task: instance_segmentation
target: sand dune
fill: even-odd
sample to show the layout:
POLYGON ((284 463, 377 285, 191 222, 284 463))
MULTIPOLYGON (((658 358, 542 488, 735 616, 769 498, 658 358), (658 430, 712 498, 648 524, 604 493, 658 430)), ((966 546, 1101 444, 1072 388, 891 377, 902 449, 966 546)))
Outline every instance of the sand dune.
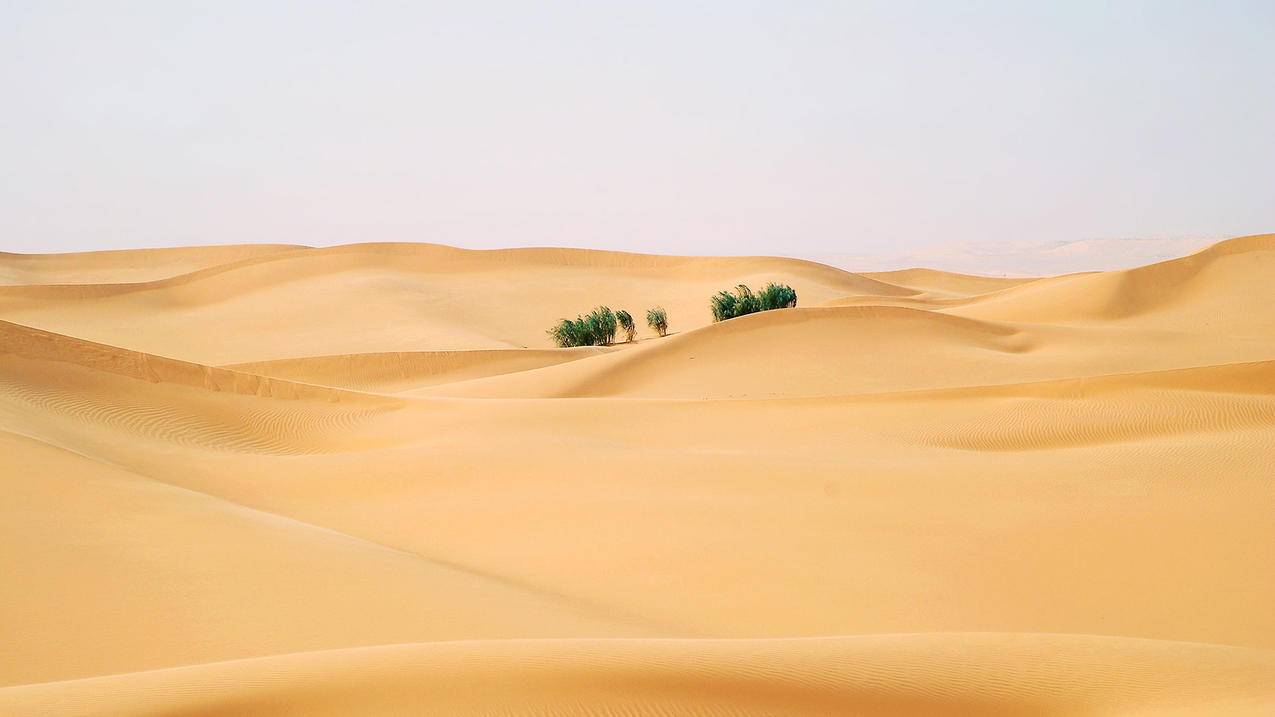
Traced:
POLYGON ((362 420, 397 408, 393 399, 204 366, 72 338, 0 321, 0 368, 0 394, 7 400, 0 407, 0 421, 7 417, 11 432, 39 436, 54 443, 61 434, 99 435, 104 431, 125 434, 125 440, 252 451, 292 453, 337 450, 362 420), (297 408, 297 403, 320 406, 316 409, 297 408))
POLYGON ((906 297, 915 291, 810 262, 791 259, 715 257, 665 257, 582 250, 534 250, 469 251, 431 245, 357 245, 267 254, 146 283, 0 287, 0 318, 68 335, 214 365, 340 354, 510 348, 550 348, 545 330, 560 317, 573 317, 599 304, 628 309, 636 315, 659 303, 668 309, 674 332, 695 328, 712 322, 705 296, 740 282, 757 284, 772 280, 790 282, 810 304, 852 293, 906 297))
POLYGON ((654 342, 647 342, 610 355, 515 374, 433 385, 409 392, 413 395, 500 398, 625 396, 651 398, 716 399, 753 399, 872 393, 1027 382, 1177 368, 1235 361, 1260 360, 1271 355, 1269 343, 1244 336, 1214 338, 1202 344, 1195 333, 1133 329, 1121 330, 1099 325, 1080 327, 985 321, 929 310, 881 305, 806 308, 756 314, 654 342), (768 358, 759 363, 757 353, 768 358))
POLYGON ((901 270, 864 273, 860 275, 934 296, 949 296, 966 297, 989 293, 1035 281, 1031 278, 1015 278, 980 276, 955 273, 922 268, 913 268, 901 270))
POLYGON ((356 354, 308 357, 232 365, 228 368, 259 375, 285 378, 312 384, 372 391, 395 393, 432 386, 529 370, 599 355, 609 350, 602 347, 580 347, 572 349, 513 349, 356 354))
POLYGON ((1189 257, 1126 271, 1007 281, 917 269, 865 276, 792 259, 680 257, 547 249, 475 252, 430 245, 201 248, 0 259, 0 517, 0 712, 7 714, 900 714, 1271 714, 1275 702, 1275 536, 1275 235, 1234 239, 1189 257), (675 333, 606 348, 549 349, 544 328, 603 303, 633 311, 664 304, 675 333), (712 323, 705 300, 716 289, 781 280, 798 289, 800 307, 712 323))
POLYGON ((471 639, 478 632, 491 637, 585 635, 642 631, 559 598, 453 565, 250 508, 9 434, 0 434, 0 469, 7 475, 3 527, 7 575, 21 577, 20 589, 6 590, 4 598, 6 649, 0 659, 5 684, 49 681, 277 653, 399 641, 408 635, 417 640, 471 639), (249 643, 235 636, 243 632, 255 635, 249 643))
POLYGON ((1114 322, 1211 334, 1241 335, 1268 341, 1275 326, 1275 313, 1265 308, 1273 293, 1271 277, 1275 275, 1275 235, 1259 235, 1228 240, 1190 256, 1128 270, 1074 275, 1039 281, 1012 288, 952 311, 975 318, 1057 323, 1114 322))
POLYGON ((1275 658, 1270 652, 1185 643, 1067 635, 936 634, 781 640, 655 640, 459 642, 388 646, 280 656, 0 690, 0 705, 17 710, 88 714, 104 709, 122 713, 152 714, 157 702, 178 713, 343 715, 355 711, 465 715, 514 714, 553 715, 702 714, 707 715, 956 714, 1252 714, 1275 705, 1275 658))
POLYGON ((0 285, 63 285, 144 282, 154 281, 228 263, 303 248, 296 245, 261 244, 105 251, 61 254, 17 254, 0 252, 0 285))
POLYGON ((1023 351, 1031 341, 1013 327, 907 308, 872 306, 868 307, 809 308, 755 314, 653 342, 573 366, 562 364, 548 369, 460 385, 443 385, 421 394, 503 397, 566 397, 629 395, 653 398, 755 398, 822 395, 898 387, 895 378, 908 386, 936 372, 924 369, 943 359, 932 354, 952 347, 951 362, 970 355, 975 363, 986 362, 985 353, 1023 351), (897 361, 882 367, 880 350, 888 351, 897 361), (782 358, 783 370, 775 370, 775 361, 782 358), (757 362, 757 354, 768 357, 766 362, 757 362))

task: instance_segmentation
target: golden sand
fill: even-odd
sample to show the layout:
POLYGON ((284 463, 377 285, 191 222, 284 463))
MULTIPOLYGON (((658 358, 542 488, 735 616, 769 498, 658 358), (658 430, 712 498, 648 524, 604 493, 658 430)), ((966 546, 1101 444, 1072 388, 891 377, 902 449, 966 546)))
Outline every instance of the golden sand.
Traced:
POLYGON ((1125 271, 1006 281, 919 269, 863 275, 794 259, 673 257, 556 249, 469 251, 433 245, 245 246, 0 257, 0 714, 436 714, 440 715, 1275 714, 1275 234, 1230 240, 1188 257, 1125 271), (668 309, 672 333, 606 348, 552 349, 544 329, 600 303, 641 316, 656 303, 668 309), (770 281, 793 285, 801 305, 713 324, 705 299, 719 288, 770 281))

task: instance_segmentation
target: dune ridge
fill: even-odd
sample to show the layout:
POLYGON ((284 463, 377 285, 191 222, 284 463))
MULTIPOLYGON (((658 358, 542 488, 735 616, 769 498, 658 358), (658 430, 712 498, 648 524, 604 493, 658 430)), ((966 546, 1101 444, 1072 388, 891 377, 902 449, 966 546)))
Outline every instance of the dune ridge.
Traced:
POLYGON ((1007 280, 919 269, 863 274, 776 257, 672 257, 554 248, 471 251, 438 245, 367 244, 328 248, 258 245, 30 256, 0 254, 0 629, 0 712, 16 714, 867 715, 953 714, 1264 715, 1275 709, 1275 483, 1275 235, 1254 235, 1135 270, 1007 280), (668 308, 673 333, 608 347, 552 349, 544 329, 601 303, 635 313, 658 303, 668 308), (715 290, 770 281, 793 285, 800 306, 713 323, 705 301, 715 290))
POLYGON ((999 277, 964 274, 917 267, 905 269, 881 272, 863 272, 861 275, 935 296, 968 296, 988 293, 1036 281, 1034 277, 999 277))
POLYGON ((1186 318, 1199 330, 1253 331, 1253 335, 1269 336, 1272 312, 1262 311, 1259 304, 1269 293, 1269 277, 1275 266, 1275 233, 1242 237, 1224 241, 1188 256, 1127 270, 1070 275, 1012 287, 953 311, 975 318, 1031 317, 1032 321, 1069 322, 1091 320, 1113 321, 1140 320, 1167 326, 1186 318), (1235 299, 1255 302, 1247 311, 1233 311, 1235 299), (1215 324, 1210 319, 1236 322, 1215 324))
MULTIPOLYGON (((242 245, 215 258, 230 260, 219 261, 207 256, 208 265, 185 272, 144 281, 52 283, 0 286, 0 295, 85 298, 122 293, 181 287, 223 275, 250 271, 277 264, 290 264, 287 280, 305 277, 305 272, 322 273, 347 269, 352 256, 355 261, 407 260, 416 264, 439 263, 456 270, 489 270, 511 265, 517 268, 536 266, 617 270, 650 270, 671 271, 675 277, 680 270, 703 271, 746 271, 756 264, 781 265, 802 273, 851 283, 863 292, 887 296, 906 296, 919 293, 912 289, 808 260, 774 257, 690 256, 682 257, 588 249, 538 248, 495 249, 466 249, 435 244, 363 243, 320 248, 280 245, 242 245)), ((242 279, 235 277, 229 291, 243 291, 280 281, 281 276, 256 273, 242 279)), ((142 255, 133 260, 150 259, 150 255, 142 255)), ((166 250, 137 250, 161 252, 166 250)))
POLYGON ((810 363, 821 363, 824 375, 845 376, 845 367, 833 363, 863 337, 849 332, 864 328, 918 339, 932 346, 947 340, 982 351, 1015 351, 1018 332, 1014 327, 903 307, 869 306, 801 308, 779 312, 764 312, 704 327, 573 366, 563 364, 520 374, 439 387, 439 391, 421 390, 417 395, 524 397, 593 397, 627 395, 663 398, 714 398, 825 393, 832 389, 822 380, 817 388, 806 385, 783 387, 775 374, 757 374, 755 378, 729 372, 714 381, 722 366, 748 361, 743 351, 751 347, 783 347, 785 363, 802 367, 792 371, 804 385, 821 372, 810 363), (769 391, 743 392, 759 383, 769 391))
POLYGON ((336 401, 353 398, 366 399, 349 391, 326 386, 293 382, 241 371, 197 364, 84 340, 5 321, 0 321, 0 354, 24 360, 69 364, 82 368, 154 383, 170 383, 210 390, 279 398, 303 398, 336 401))
POLYGON ((0 252, 0 285, 55 285, 148 282, 246 258, 299 249, 301 245, 269 244, 245 244, 129 250, 114 250, 57 254, 21 254, 0 252))
POLYGON ((395 399, 186 362, 86 341, 0 320, 0 395, 7 399, 0 407, 0 427, 8 413, 13 431, 29 436, 60 435, 69 427, 119 430, 137 439, 157 440, 190 447, 276 452, 330 450, 341 444, 333 434, 350 432, 356 424, 402 406, 395 399), (279 408, 278 401, 297 403, 341 404, 327 409, 279 408), (232 397, 262 399, 254 401, 236 401, 232 397))
POLYGON ((572 350, 503 349, 449 351, 373 353, 307 357, 231 365, 225 367, 257 375, 277 377, 317 384, 359 390, 397 392, 428 386, 539 368, 598 355, 608 351, 602 347, 580 347, 572 350))

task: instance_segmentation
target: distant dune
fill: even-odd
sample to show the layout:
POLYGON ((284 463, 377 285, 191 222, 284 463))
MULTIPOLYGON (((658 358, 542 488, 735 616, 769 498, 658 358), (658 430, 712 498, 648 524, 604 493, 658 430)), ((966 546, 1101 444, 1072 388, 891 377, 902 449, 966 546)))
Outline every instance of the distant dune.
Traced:
POLYGON ((886 250, 875 254, 824 254, 808 257, 836 266, 852 267, 857 270, 905 267, 933 267, 956 272, 969 272, 979 275, 1022 277, 1098 271, 1112 271, 1166 260, 1193 252, 1223 239, 1226 235, 1206 235, 1118 237, 1041 241, 1020 237, 1004 240, 939 242, 927 247, 899 252, 886 250))
POLYGON ((19 254, 0 252, 0 285, 84 284, 149 282, 241 260, 305 248, 297 245, 264 245, 237 245, 106 251, 54 254, 19 254))
POLYGON ((326 248, 262 245, 41 255, 0 254, 0 635, 0 714, 881 715, 948 714, 1275 714, 1275 238, 1275 234, 1227 240, 1191 255, 1129 270, 1007 280, 922 269, 860 274, 802 260, 762 257, 670 257, 568 249, 464 250, 435 245, 376 244, 326 248), (545 329, 603 303, 639 317, 638 341, 605 347, 553 349, 545 329), (706 299, 718 290, 773 281, 793 286, 799 306, 713 323, 706 299), (671 334, 660 339, 640 321, 652 305, 667 308, 671 334))

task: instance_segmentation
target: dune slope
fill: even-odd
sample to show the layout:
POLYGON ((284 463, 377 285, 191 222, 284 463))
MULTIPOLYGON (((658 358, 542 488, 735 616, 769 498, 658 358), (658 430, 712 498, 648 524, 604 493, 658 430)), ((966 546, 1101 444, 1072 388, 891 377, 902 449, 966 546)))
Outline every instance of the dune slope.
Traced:
POLYGON ((124 713, 148 713, 158 700, 179 713, 201 713, 341 715, 354 711, 464 715, 514 714, 592 716, 634 714, 775 715, 879 714, 883 715, 1032 714, 1245 714, 1275 707, 1275 657, 1266 652, 1203 645, 1087 636, 969 634, 965 635, 894 635, 796 640, 686 641, 558 641, 401 645, 282 656, 0 690, 0 705, 22 710, 84 714, 106 707, 124 713))

